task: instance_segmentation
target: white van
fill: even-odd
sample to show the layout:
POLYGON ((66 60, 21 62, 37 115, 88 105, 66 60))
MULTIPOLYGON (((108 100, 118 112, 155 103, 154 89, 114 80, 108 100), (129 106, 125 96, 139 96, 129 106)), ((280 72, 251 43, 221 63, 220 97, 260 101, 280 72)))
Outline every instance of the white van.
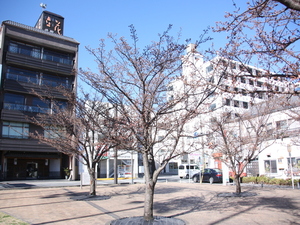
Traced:
POLYGON ((180 178, 187 178, 187 179, 197 173, 201 171, 200 170, 198 166, 199 165, 193 164, 183 164, 178 167, 178 173, 180 178))

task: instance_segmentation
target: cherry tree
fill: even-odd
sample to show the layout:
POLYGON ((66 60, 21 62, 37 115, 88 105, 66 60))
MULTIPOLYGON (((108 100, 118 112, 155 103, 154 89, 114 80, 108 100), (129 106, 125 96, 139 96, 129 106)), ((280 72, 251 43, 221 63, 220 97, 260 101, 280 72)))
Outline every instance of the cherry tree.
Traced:
POLYGON ((65 97, 68 101, 67 105, 61 103, 53 100, 53 109, 47 113, 39 114, 38 116, 31 119, 34 124, 42 128, 43 132, 35 132, 30 136, 37 139, 42 143, 48 144, 64 154, 75 157, 86 166, 90 177, 90 188, 89 195, 95 196, 97 184, 96 169, 97 164, 105 154, 107 152, 112 148, 116 147, 119 144, 112 140, 113 135, 124 136, 119 134, 115 126, 116 122, 109 116, 105 116, 112 113, 110 107, 102 102, 95 95, 92 99, 89 94, 82 94, 77 98, 72 94, 66 91, 65 92, 61 86, 61 91, 64 93, 65 97))
POLYGON ((236 185, 236 194, 241 194, 241 178, 247 165, 257 158, 260 153, 273 144, 277 140, 273 138, 273 133, 268 126, 271 121, 271 112, 278 107, 278 98, 275 98, 267 103, 261 103, 252 105, 251 110, 243 111, 235 111, 227 112, 215 117, 211 121, 211 128, 209 134, 209 145, 213 153, 219 157, 218 159, 228 166, 228 167, 233 174, 236 185))
MULTIPOLYGON (((110 33, 107 38, 113 43, 114 49, 107 51, 105 41, 101 40, 99 47, 95 49, 87 48, 89 52, 93 55, 98 66, 98 71, 94 72, 89 70, 81 70, 81 75, 90 87, 102 96, 104 100, 114 106, 118 116, 122 118, 119 125, 122 126, 124 133, 131 133, 131 138, 126 141, 119 141, 119 149, 132 150, 142 154, 143 160, 145 183, 145 187, 144 220, 149 221, 153 219, 153 207, 155 186, 157 182, 158 176, 170 160, 191 150, 191 148, 181 149, 181 140, 186 137, 185 129, 185 125, 197 116, 199 108, 206 98, 208 92, 196 92, 197 84, 186 79, 181 74, 183 60, 182 56, 187 47, 188 42, 180 44, 180 36, 176 37, 170 36, 171 26, 164 32, 158 36, 158 41, 154 41, 148 45, 142 48, 138 47, 138 37, 136 31, 133 26, 130 26, 132 44, 130 44, 124 37, 118 38, 110 33), (171 96, 169 92, 172 88, 171 84, 176 81, 181 84, 181 89, 171 96)), ((202 35, 200 39, 196 44, 198 45, 206 40, 202 35)))
POLYGON ((299 47, 300 31, 299 33, 300 4, 298 0, 259 0, 255 1, 249 1, 246 8, 240 7, 239 2, 233 1, 237 11, 229 12, 225 15, 226 19, 217 23, 214 29, 217 32, 226 32, 228 41, 226 46, 219 50, 219 53, 225 57, 247 64, 252 63, 268 72, 263 75, 252 73, 254 77, 266 76, 284 78, 292 80, 298 79, 299 75, 299 63, 300 55, 297 49, 299 47))

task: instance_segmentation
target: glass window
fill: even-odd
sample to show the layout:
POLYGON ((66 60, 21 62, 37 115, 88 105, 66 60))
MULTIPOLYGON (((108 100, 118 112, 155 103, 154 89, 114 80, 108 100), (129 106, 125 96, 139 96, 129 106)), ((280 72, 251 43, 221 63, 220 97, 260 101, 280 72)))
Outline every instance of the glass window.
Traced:
POLYGON ((208 65, 210 66, 206 67, 206 72, 208 73, 212 71, 213 70, 213 66, 212 65, 208 65))
POLYGON ((248 102, 243 102, 243 108, 248 109, 248 102))
POLYGON ((229 99, 225 99, 225 104, 226 106, 230 106, 231 104, 231 100, 229 99))
POLYGON ((232 62, 231 63, 231 67, 232 69, 236 69, 236 63, 232 62))
POLYGON ((281 121, 277 121, 276 124, 276 128, 279 129, 286 129, 288 126, 287 120, 283 120, 281 121))
POLYGON ((209 111, 214 111, 216 108, 216 103, 212 103, 214 104, 211 104, 209 108, 211 110, 209 111))
POLYGON ((43 85, 54 87, 62 86, 66 88, 71 88, 71 82, 68 77, 65 77, 55 76, 47 74, 43 74, 41 82, 42 86, 43 85))
POLYGON ((41 100, 40 98, 36 97, 35 96, 32 100, 32 105, 35 106, 41 107, 44 108, 48 108, 49 106, 49 102, 47 101, 41 100))
POLYGON ((235 100, 234 101, 234 107, 239 107, 239 101, 235 100))
POLYGON ((4 100, 5 103, 10 103, 19 104, 23 105, 24 103, 24 99, 25 99, 23 95, 13 94, 9 93, 5 93, 4 100))
POLYGON ((65 137, 66 133, 64 129, 61 127, 47 127, 49 128, 46 127, 45 131, 44 129, 44 137, 47 138, 52 139, 61 138, 65 137))
POLYGON ((6 79, 16 80, 22 82, 30 83, 34 83, 37 84, 38 82, 38 74, 35 72, 27 70, 19 69, 11 67, 8 67, 8 69, 6 75, 6 79))
POLYGON ((277 165, 276 160, 265 160, 264 162, 265 172, 268 173, 277 173, 277 165))
POLYGON ((25 55, 36 58, 41 58, 41 49, 39 47, 30 45, 24 43, 16 42, 10 42, 9 45, 8 51, 12 53, 22 54, 25 55))
POLYGON ((43 55, 43 59, 55 62, 64 64, 71 65, 73 64, 73 56, 70 54, 66 54, 52 51, 45 49, 43 55))
POLYGON ((262 85, 263 83, 259 81, 257 81, 257 85, 258 87, 262 87, 262 85))
POLYGON ((58 110, 61 110, 66 109, 68 104, 66 103, 68 102, 62 101, 55 101, 57 102, 53 102, 52 107, 53 112, 58 112, 58 110))
POLYGON ((13 110, 17 110, 22 111, 26 110, 25 101, 25 97, 21 95, 13 94, 9 93, 5 93, 4 98, 4 103, 3 105, 4 109, 13 110))
POLYGON ((32 102, 30 106, 28 106, 28 111, 40 113, 45 113, 49 112, 49 102, 44 100, 41 100, 41 99, 37 97, 33 97, 32 100, 32 102))
POLYGON ((25 123, 9 122, 5 122, 4 120, 2 127, 2 135, 3 137, 12 138, 17 138, 24 139, 28 138, 29 132, 29 124, 25 123))

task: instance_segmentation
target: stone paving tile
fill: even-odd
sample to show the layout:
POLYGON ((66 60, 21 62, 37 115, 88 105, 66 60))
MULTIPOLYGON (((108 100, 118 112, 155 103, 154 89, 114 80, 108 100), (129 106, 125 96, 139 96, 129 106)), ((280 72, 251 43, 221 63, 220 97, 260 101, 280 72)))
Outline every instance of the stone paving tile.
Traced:
MULTIPOLYGON (((300 212, 300 189, 291 189, 273 188, 250 186, 242 187, 242 191, 246 194, 235 198, 232 194, 235 190, 235 186, 225 186, 217 184, 179 183, 157 183, 154 199, 154 215, 161 218, 157 224, 168 224, 181 225, 182 221, 189 225, 207 225, 218 224, 223 225, 258 224, 263 225, 276 224, 299 224, 300 212)), ((0 190, 0 211, 8 214, 31 224, 40 225, 46 224, 65 225, 94 225, 109 224, 113 221, 117 221, 122 225, 122 218, 128 224, 138 224, 137 220, 142 219, 144 198, 144 184, 136 184, 132 185, 119 185, 97 186, 97 198, 85 200, 83 196, 87 195, 90 187, 63 187, 41 188, 24 189, 14 188, 6 188, 0 190)))

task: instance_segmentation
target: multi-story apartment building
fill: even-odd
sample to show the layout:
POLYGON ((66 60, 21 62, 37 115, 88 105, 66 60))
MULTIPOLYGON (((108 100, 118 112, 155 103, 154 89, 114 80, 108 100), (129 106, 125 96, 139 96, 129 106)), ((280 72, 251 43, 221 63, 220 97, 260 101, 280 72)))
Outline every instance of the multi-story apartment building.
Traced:
POLYGON ((62 108, 68 104, 66 97, 59 91, 57 87, 63 87, 76 94, 76 74, 78 62, 78 48, 79 44, 76 40, 62 35, 63 33, 64 18, 56 14, 47 11, 43 11, 35 27, 25 25, 11 21, 3 21, 0 32, 0 73, 1 77, 0 96, 0 109, 1 113, 0 118, 1 123, 0 136, 0 179, 26 179, 49 178, 59 178, 63 177, 63 167, 69 167, 70 158, 51 147, 44 144, 40 144, 37 140, 30 138, 30 133, 38 132, 42 133, 45 131, 30 122, 29 118, 45 112, 53 112, 53 102, 59 102, 62 108), (43 97, 42 101, 34 92, 43 97))
MULTIPOLYGON (((187 54, 183 58, 183 68, 182 75, 188 80, 196 80, 199 85, 199 92, 204 96, 206 92, 206 99, 201 107, 199 115, 186 128, 190 136, 195 136, 195 139, 190 139, 183 140, 183 144, 192 141, 199 140, 199 145, 196 150, 190 154, 182 156, 175 161, 178 164, 195 163, 203 167, 210 167, 212 168, 221 167, 220 161, 214 155, 210 146, 202 142, 210 143, 206 140, 211 123, 211 118, 220 117, 230 114, 231 118, 234 119, 242 113, 251 110, 251 105, 270 101, 270 92, 277 93, 279 92, 284 93, 294 89, 296 85, 280 77, 268 76, 268 72, 261 69, 235 61, 226 59, 218 56, 211 60, 205 62, 202 55, 197 52, 193 44, 187 50, 187 54)), ((266 174, 263 164, 266 159, 264 159, 265 152, 272 151, 278 151, 278 145, 272 145, 258 157, 257 161, 251 164, 253 174, 266 174)), ((276 113, 272 110, 272 121, 267 125, 278 131, 281 125, 287 121, 286 112, 281 107, 276 113), (284 122, 280 122, 284 116, 284 122)), ((179 79, 170 84, 168 94, 169 99, 173 98, 178 90, 184 90, 184 85, 183 79, 179 79)), ((274 135, 274 139, 279 138, 278 143, 280 142, 281 150, 287 153, 280 155, 281 160, 276 159, 276 163, 286 161, 288 156, 286 144, 281 141, 281 137, 274 135)), ((272 174, 273 176, 282 175, 281 171, 286 170, 289 165, 285 163, 281 163, 280 170, 278 165, 276 171, 272 174)), ((293 146, 294 150, 294 162, 296 162, 297 154, 300 156, 300 150, 293 146)), ((297 129, 297 124, 300 124, 295 122, 291 129, 297 129)), ((290 142, 290 138, 286 137, 283 142, 290 142)), ((278 154, 273 154, 276 158, 278 154)))

